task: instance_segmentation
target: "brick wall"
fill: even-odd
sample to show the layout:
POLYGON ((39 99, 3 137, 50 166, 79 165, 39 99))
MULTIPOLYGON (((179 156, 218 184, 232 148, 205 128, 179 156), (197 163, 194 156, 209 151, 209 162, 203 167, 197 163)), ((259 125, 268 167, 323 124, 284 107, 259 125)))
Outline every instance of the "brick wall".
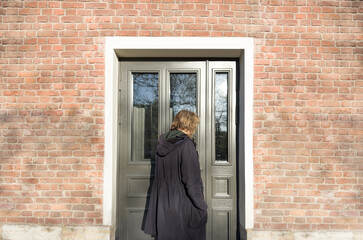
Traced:
POLYGON ((255 229, 330 230, 357 230, 363 228, 362 206, 363 164, 363 82, 362 78, 363 54, 363 2, 356 0, 248 0, 134 1, 130 0, 84 1, 42 1, 2 0, 0 4, 0 150, 0 223, 69 224, 102 224, 103 153, 104 145, 104 36, 164 36, 253 37, 255 41, 255 97, 254 145, 255 191, 255 229))

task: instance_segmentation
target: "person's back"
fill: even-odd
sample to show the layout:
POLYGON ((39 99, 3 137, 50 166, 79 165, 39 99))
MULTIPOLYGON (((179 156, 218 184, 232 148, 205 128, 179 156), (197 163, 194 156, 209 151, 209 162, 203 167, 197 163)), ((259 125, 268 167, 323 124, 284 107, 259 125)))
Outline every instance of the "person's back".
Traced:
MULTIPOLYGON (((144 230, 146 234, 157 235, 159 240, 179 240, 196 239, 201 240, 206 238, 207 205, 204 200, 203 193, 203 184, 201 178, 198 157, 194 144, 188 135, 192 135, 195 129, 180 129, 186 131, 181 131, 177 128, 164 135, 160 136, 157 148, 156 164, 155 169, 155 177, 152 189, 148 212, 144 230)), ((173 122, 180 120, 180 115, 187 114, 195 114, 184 110, 179 112, 173 122)))

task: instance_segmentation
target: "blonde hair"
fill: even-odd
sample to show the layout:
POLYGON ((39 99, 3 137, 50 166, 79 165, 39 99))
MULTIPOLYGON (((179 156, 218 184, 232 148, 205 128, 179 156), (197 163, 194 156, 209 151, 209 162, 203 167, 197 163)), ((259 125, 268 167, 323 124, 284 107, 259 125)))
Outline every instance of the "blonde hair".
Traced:
POLYGON ((180 110, 176 115, 173 121, 171 126, 171 130, 184 130, 194 133, 200 121, 200 120, 197 114, 193 112, 186 110, 180 110))

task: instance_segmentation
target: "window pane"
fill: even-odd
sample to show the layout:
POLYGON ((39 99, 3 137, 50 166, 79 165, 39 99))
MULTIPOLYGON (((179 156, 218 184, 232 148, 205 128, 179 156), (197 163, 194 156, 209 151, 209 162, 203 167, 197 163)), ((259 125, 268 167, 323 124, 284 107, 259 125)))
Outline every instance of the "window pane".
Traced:
POLYGON ((216 73, 215 78, 215 100, 214 104, 215 114, 215 161, 228 161, 228 73, 216 73))
POLYGON ((196 102, 197 100, 196 95, 197 73, 170 73, 170 95, 171 121, 179 111, 184 109, 196 112, 196 102))
POLYGON ((158 135, 158 104, 159 106, 158 81, 159 77, 157 73, 133 73, 133 100, 132 123, 132 161, 149 161, 154 158, 158 135))

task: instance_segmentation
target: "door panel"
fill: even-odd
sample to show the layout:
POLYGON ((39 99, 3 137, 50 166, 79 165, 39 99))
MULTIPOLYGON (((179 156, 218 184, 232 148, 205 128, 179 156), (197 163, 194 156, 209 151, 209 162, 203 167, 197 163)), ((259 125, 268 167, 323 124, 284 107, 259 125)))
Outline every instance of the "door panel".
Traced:
POLYGON ((227 210, 213 210, 212 213, 212 233, 213 239, 218 240, 227 240, 232 239, 231 232, 231 211, 227 210))
MULTIPOLYGON (((153 239, 147 235, 145 235, 141 230, 139 231, 136 230, 141 229, 142 221, 143 221, 144 209, 142 208, 138 208, 133 209, 128 209, 128 213, 127 220, 128 218, 127 227, 127 235, 125 239, 130 240, 153 239)), ((124 238, 119 238, 122 239, 124 238)))
POLYGON ((200 124, 195 134, 201 169, 202 178, 205 186, 204 192, 208 207, 209 219, 207 225, 207 239, 235 239, 236 219, 236 174, 235 151, 235 124, 234 120, 235 98, 235 62, 216 62, 201 61, 197 62, 120 62, 121 70, 119 104, 120 123, 119 132, 119 168, 117 233, 118 239, 152 239, 141 231, 153 176, 156 144, 159 135, 168 131, 175 114, 182 109, 186 109, 197 112, 200 118, 200 124))

